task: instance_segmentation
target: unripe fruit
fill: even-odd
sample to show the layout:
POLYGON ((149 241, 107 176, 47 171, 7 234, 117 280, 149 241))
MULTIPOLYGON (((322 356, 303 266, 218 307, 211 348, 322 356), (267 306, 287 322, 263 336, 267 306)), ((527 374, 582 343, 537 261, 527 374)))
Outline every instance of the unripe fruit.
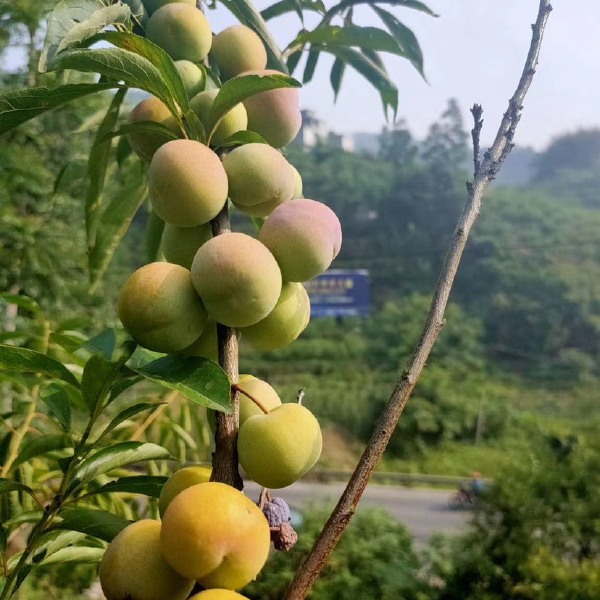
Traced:
POLYGON ((298 338, 308 324, 310 317, 310 300, 304 287, 299 283, 288 282, 283 284, 280 297, 275 307, 267 317, 254 325, 240 329, 243 338, 256 348, 265 351, 278 349, 288 345, 298 338))
POLYGON ((239 233, 226 233, 217 236, 207 242, 198 250, 192 265, 192 281, 210 316, 216 321, 230 327, 242 327, 254 324, 267 316, 275 306, 281 292, 281 273, 273 256, 259 241, 245 234, 239 233))
POLYGON ((237 593, 231 590, 215 589, 210 589, 199 593, 191 597, 189 600, 248 600, 248 598, 237 593))
POLYGON ((160 546, 160 537, 161 525, 158 521, 142 520, 128 526, 115 537, 108 547, 100 563, 99 574, 102 589, 107 600, 186 600, 195 583, 189 578, 182 578, 163 558, 160 546))
POLYGON ((208 223, 194 227, 180 227, 167 223, 164 228, 162 240, 162 248, 164 256, 168 262, 180 265, 189 270, 195 255, 200 246, 213 237, 210 223, 208 223))
POLYGON ((262 486, 274 489, 286 487, 301 478, 317 461, 321 453, 322 439, 319 423, 309 410, 299 404, 287 403, 271 410, 268 414, 256 415, 247 419, 239 431, 237 446, 240 464, 253 481, 262 486))
POLYGON ((269 526, 262 512, 249 498, 236 489, 222 483, 210 482, 188 487, 173 499, 163 518, 161 533, 161 548, 166 561, 182 575, 197 580, 203 587, 212 588, 239 589, 254 579, 267 560, 270 544, 270 533, 269 526))
POLYGON ((203 13, 194 6, 178 2, 165 5, 154 12, 146 24, 146 37, 152 42, 164 49, 173 60, 188 60, 192 62, 200 62, 207 56, 212 44, 212 34, 210 25, 203 13))
POLYGON ((141 0, 147 11, 151 14, 166 5, 176 2, 187 4, 191 6, 196 6, 196 0, 141 0))
POLYGON ((342 236, 340 223, 334 212, 324 204, 310 199, 297 199, 283 204, 275 209, 264 224, 258 237, 274 255, 280 267, 284 281, 308 281, 326 270, 340 251, 342 236))
POLYGON ((214 320, 209 318, 208 322, 201 336, 193 343, 182 351, 181 355, 185 357, 192 356, 206 358, 215 362, 218 363, 219 359, 218 352, 218 343, 217 326, 214 320))
MULTIPOLYGON (((165 126, 176 134, 180 133, 179 129, 175 120, 166 105, 156 97, 150 97, 137 104, 131 112, 129 119, 130 124, 143 121, 153 121, 165 126)), ((143 131, 135 131, 128 134, 128 140, 132 148, 137 155, 144 160, 150 161, 158 148, 172 139, 163 134, 143 131)))
POLYGON ((191 98, 202 91, 204 84, 204 74, 196 64, 187 60, 179 60, 174 62, 175 65, 181 77, 189 98, 191 98))
POLYGON ((192 140, 173 140, 160 147, 155 154, 149 167, 149 196, 154 210, 158 216, 168 223, 183 227, 197 226, 207 223, 217 215, 223 207, 227 199, 228 187, 227 177, 222 164, 217 155, 204 145, 192 140))
POLYGON ((163 262, 155 262, 144 266, 133 273, 126 281, 120 291, 118 299, 118 315, 124 327, 136 342, 148 349, 166 353, 182 351, 199 337, 207 322, 207 313, 192 284, 189 271, 181 266, 163 262))
POLYGON ((249 27, 242 25, 235 25, 225 29, 214 37, 211 50, 211 54, 219 68, 223 79, 227 79, 249 70, 264 70, 267 63, 267 54, 261 38, 249 27))
MULTIPOLYGON (((259 134, 272 146, 280 148, 291 142, 296 136, 300 130, 302 119, 299 107, 299 98, 297 88, 279 88, 263 92, 251 97, 243 102, 248 115, 248 129, 259 134)), ((259 75, 282 74, 278 71, 270 70, 254 70, 245 72, 240 75, 259 75)))
MULTIPOLYGON (((247 115, 244 106, 240 103, 235 106, 228 112, 222 118, 214 132, 211 139, 211 145, 216 146, 220 145, 223 141, 235 133, 247 129, 247 115)), ((190 103, 190 107, 195 113, 203 124, 208 135, 209 120, 210 110, 219 91, 218 89, 213 89, 202 92, 194 97, 190 103)))
POLYGON ((224 158, 223 165, 227 174, 229 185, 229 197, 237 208, 241 211, 252 216, 268 216, 275 207, 291 199, 293 195, 296 183, 293 168, 287 160, 275 149, 265 144, 259 143, 251 143, 236 148, 224 158))
POLYGON ((300 174, 298 170, 292 165, 292 170, 293 168, 296 183, 293 195, 293 199, 298 199, 303 198, 303 182, 300 174))
POLYGON ((212 468, 203 466, 188 466, 180 469, 171 475, 162 488, 159 499, 159 512, 162 518, 165 513, 172 500, 182 491, 194 485, 207 482, 210 480, 212 468))

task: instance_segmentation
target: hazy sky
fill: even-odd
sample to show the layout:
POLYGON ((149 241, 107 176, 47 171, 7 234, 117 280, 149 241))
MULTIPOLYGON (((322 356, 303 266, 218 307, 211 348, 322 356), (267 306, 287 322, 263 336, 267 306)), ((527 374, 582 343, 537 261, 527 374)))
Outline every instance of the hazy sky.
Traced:
MULTIPOLYGON (((534 22, 539 0, 423 0, 441 17, 433 18, 413 10, 392 8, 398 18, 413 29, 421 44, 425 58, 426 84, 407 61, 391 57, 387 62, 390 73, 400 90, 399 116, 405 118, 416 135, 421 136, 444 109, 448 98, 455 97, 470 120, 468 109, 475 102, 483 104, 485 123, 483 139, 490 141, 520 75, 530 40, 530 24, 534 22)), ((518 130, 517 144, 542 147, 554 136, 567 130, 600 125, 600 0, 555 0, 537 75, 525 104, 525 111, 518 130)), ((379 131, 384 123, 380 101, 377 95, 361 77, 348 68, 338 102, 334 105, 329 80, 329 57, 323 57, 315 78, 300 94, 303 107, 313 109, 337 131, 379 131)), ((287 42, 299 19, 290 18, 271 21, 280 43, 287 42)), ((379 21, 372 11, 366 8, 356 13, 356 23, 374 26, 379 21)), ((222 23, 229 23, 225 13, 220 12, 211 17, 216 31, 222 23)), ((262 0, 255 3, 262 8, 270 3, 262 0)))
MULTIPOLYGON (((539 0, 423 0, 441 17, 433 18, 413 10, 391 8, 398 18, 413 29, 421 43, 425 58, 426 84, 407 61, 396 58, 387 59, 389 71, 399 90, 399 117, 406 119, 412 131, 420 138, 444 110, 448 98, 457 98, 470 127, 469 107, 475 102, 483 104, 485 123, 483 140, 492 140, 500 117, 520 75, 530 39, 530 25, 535 19, 539 0)), ((600 125, 600 0, 555 0, 542 53, 539 70, 525 104, 525 111, 517 133, 517 144, 543 147, 555 135, 569 130, 600 125)), ((378 95, 363 78, 348 68, 338 101, 335 105, 329 82, 330 57, 322 56, 314 80, 301 91, 301 107, 312 109, 337 132, 367 131, 378 132, 385 123, 378 95)), ((300 26, 296 16, 270 21, 275 35, 281 45, 287 44, 300 26)), ((235 21, 223 7, 207 13, 215 32, 235 21)), ((363 8, 355 12, 355 22, 364 25, 377 25, 379 20, 369 8, 363 8)), ((259 9, 271 4, 272 0, 255 0, 259 9)))

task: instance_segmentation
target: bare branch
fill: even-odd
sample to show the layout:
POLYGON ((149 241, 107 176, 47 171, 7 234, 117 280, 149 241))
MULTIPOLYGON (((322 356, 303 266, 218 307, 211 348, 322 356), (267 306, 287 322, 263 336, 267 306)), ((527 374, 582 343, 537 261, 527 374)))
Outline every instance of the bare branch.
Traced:
POLYGON ((480 169, 481 160, 480 155, 480 137, 483 124, 482 113, 483 115, 483 110, 482 106, 478 104, 474 104, 471 110, 474 122, 474 126, 471 132, 473 148, 473 163, 474 165, 473 178, 476 179, 480 169))
MULTIPOLYGON (((236 334, 232 328, 217 324, 219 363, 228 376, 232 384, 231 395, 233 414, 229 416, 222 412, 216 412, 215 452, 213 456, 213 468, 210 480, 226 483, 238 489, 243 489, 243 482, 238 470, 237 439, 239 424, 239 394, 235 386, 239 379, 238 364, 238 342, 236 334)), ((227 205, 222 210, 211 222, 212 231, 215 236, 231 231, 227 205)))
POLYGON ((551 8, 549 0, 540 0, 538 14, 522 76, 502 120, 494 143, 484 157, 469 191, 468 198, 456 227, 435 289, 431 305, 421 337, 407 366, 391 395, 390 399, 375 428, 367 446, 345 490, 315 544, 299 568, 285 595, 285 600, 303 600, 316 580, 354 513, 371 475, 382 456, 401 414, 424 367, 427 359, 444 323, 444 314, 452 286, 469 233, 480 211, 483 195, 500 168, 504 159, 509 151, 522 108, 523 100, 530 86, 537 65, 543 34, 551 8))

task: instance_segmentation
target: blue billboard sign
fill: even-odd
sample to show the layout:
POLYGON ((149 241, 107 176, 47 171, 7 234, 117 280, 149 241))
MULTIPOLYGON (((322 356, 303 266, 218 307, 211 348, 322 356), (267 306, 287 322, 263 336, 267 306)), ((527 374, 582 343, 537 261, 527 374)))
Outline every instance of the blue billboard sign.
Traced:
POLYGON ((368 316, 370 309, 369 274, 367 270, 361 269, 332 269, 310 281, 304 283, 309 295, 311 303, 311 317, 333 317, 356 316, 368 316))

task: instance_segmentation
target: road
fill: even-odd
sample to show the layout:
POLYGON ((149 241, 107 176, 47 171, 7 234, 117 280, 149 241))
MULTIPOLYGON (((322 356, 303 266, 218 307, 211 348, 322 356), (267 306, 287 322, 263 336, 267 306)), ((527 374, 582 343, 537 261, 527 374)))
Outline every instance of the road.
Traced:
MULTIPOLYGON (((384 509, 399 521, 403 523, 413 535, 416 541, 422 544, 426 544, 434 533, 459 533, 464 527, 471 514, 467 511, 455 511, 447 509, 447 502, 450 491, 419 488, 408 488, 369 484, 358 508, 369 506, 384 509)), ((345 489, 343 484, 337 483, 325 484, 306 482, 298 482, 282 490, 274 490, 273 494, 284 498, 293 510, 298 511, 311 502, 330 500, 333 504, 345 489)), ((258 486, 248 481, 245 486, 245 492, 256 499, 258 495, 258 486)))

